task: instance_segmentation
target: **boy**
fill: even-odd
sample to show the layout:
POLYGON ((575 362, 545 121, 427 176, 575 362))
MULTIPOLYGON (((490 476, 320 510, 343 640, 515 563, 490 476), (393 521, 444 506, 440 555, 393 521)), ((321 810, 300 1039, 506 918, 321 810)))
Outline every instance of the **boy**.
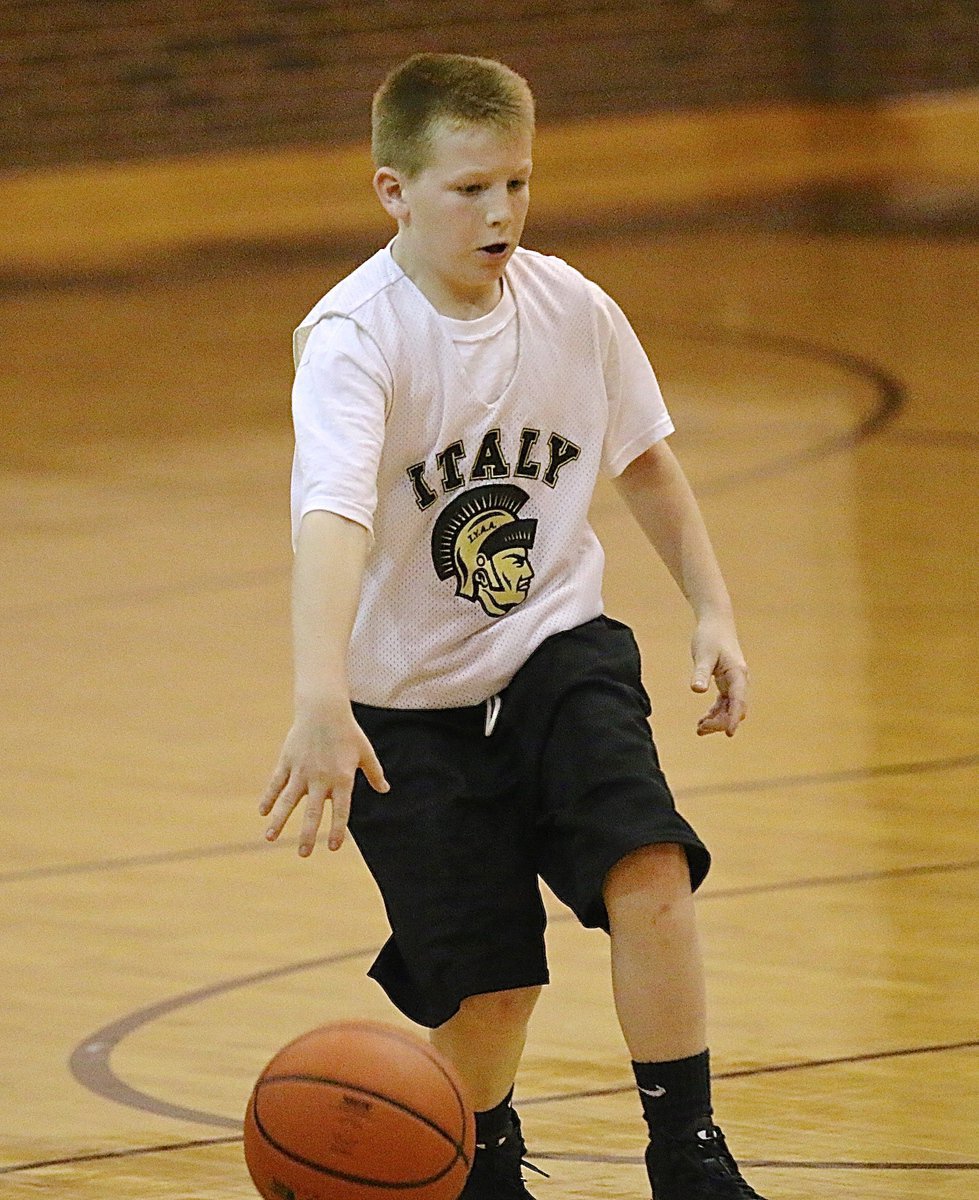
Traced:
POLYGON ((424 54, 402 63, 380 87, 373 104, 374 188, 398 235, 316 304, 296 333, 294 521, 295 720, 260 806, 272 841, 304 798, 299 854, 311 853, 328 799, 332 806, 327 845, 337 850, 348 825, 380 889, 393 932, 369 972, 458 1068, 477 1112, 477 1149, 465 1200, 527 1199, 520 1166, 525 1149, 511 1096, 529 1017, 547 974, 539 876, 587 927, 610 931, 614 998, 650 1135, 646 1159, 655 1200, 759 1199, 742 1177, 711 1117, 704 992, 691 895, 710 865, 707 850, 674 806, 653 749, 636 645, 628 628, 602 615, 602 552, 586 516, 599 471, 615 477, 645 533, 673 574, 697 614, 692 687, 702 693, 714 678, 719 694, 697 731, 734 734, 745 713, 746 674, 727 594, 695 501, 664 439, 673 430, 650 365, 623 314, 600 289, 560 260, 520 249, 532 162, 534 103, 525 81, 496 61, 424 54))

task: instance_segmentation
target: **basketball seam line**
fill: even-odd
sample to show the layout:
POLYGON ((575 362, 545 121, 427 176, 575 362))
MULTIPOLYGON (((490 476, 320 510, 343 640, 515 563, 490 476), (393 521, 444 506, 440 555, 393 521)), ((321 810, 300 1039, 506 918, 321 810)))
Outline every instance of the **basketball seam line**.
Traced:
MULTIPOLYGON (((459 1107, 459 1114, 463 1130, 467 1123, 467 1110, 464 1098, 452 1076, 425 1043, 396 1028, 377 1021, 352 1019, 346 1023, 350 1026, 366 1030, 410 1048, 422 1054, 439 1072, 452 1089, 459 1107)), ((279 1051, 279 1055, 301 1042, 308 1036, 307 1032, 296 1037, 279 1051)), ((452 1142, 469 1170, 472 1165, 462 1145, 452 1142)), ((406 1108, 411 1113, 427 1123, 424 1117, 406 1108)), ((444 1134, 440 1127, 439 1132, 444 1134)))
POLYGON ((467 1172, 472 1167, 463 1145, 454 1139, 443 1129, 423 1114, 383 1094, 342 1081, 319 1076, 289 1074, 276 1076, 263 1076, 253 1092, 251 1100, 252 1115, 256 1128, 266 1142, 289 1160, 309 1168, 321 1174, 347 1182, 389 1189, 426 1187, 442 1179, 452 1171, 461 1160, 467 1172), (285 1146, 272 1135, 259 1115, 257 1100, 262 1083, 289 1081, 322 1083, 375 1098, 415 1118, 441 1136, 455 1152, 455 1156, 444 1168, 435 1174, 417 1181, 386 1181, 345 1172, 312 1161, 285 1146))

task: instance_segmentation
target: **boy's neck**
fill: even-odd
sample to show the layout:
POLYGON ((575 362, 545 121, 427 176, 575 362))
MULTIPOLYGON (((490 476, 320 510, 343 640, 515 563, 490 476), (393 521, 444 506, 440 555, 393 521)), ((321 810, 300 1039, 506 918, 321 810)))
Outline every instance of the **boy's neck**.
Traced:
POLYGON ((503 296, 503 280, 495 280, 484 289, 477 292, 458 293, 446 285, 437 274, 418 268, 401 239, 395 238, 390 248, 391 255, 401 269, 429 301, 440 315, 459 320, 473 320, 493 312, 503 296))

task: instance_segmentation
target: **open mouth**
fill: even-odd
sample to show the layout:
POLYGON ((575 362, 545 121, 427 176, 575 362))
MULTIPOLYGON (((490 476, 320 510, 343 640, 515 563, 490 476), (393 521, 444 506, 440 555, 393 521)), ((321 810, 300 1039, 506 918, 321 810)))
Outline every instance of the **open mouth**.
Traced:
POLYGON ((509 247, 508 243, 504 242, 498 242, 487 245, 481 248, 481 252, 489 257, 495 258, 505 255, 509 247))

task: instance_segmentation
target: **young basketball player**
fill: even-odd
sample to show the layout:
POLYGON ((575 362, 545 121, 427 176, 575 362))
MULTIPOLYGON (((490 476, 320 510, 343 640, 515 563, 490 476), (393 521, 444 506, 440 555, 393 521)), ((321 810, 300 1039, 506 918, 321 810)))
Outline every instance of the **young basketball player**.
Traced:
POLYGON ((391 73, 374 98, 374 186, 397 237, 323 297, 296 332, 294 531, 295 719, 260 807, 273 840, 304 799, 299 854, 311 853, 328 799, 333 807, 327 845, 337 850, 348 825, 381 891, 393 931, 370 971, 405 1015, 432 1029, 432 1042, 458 1067, 477 1110, 477 1154, 464 1196, 469 1200, 528 1198, 520 1170, 525 1148, 510 1098, 530 1015, 547 974, 539 877, 588 926, 610 932, 614 999, 650 1134, 646 1159, 655 1200, 755 1200, 712 1118, 703 978, 691 896, 710 866, 707 850, 674 806, 652 742, 636 644, 629 629, 602 613, 602 550, 587 520, 598 474, 615 477, 642 528, 688 598, 696 618, 692 688, 719 691, 698 732, 734 734, 745 713, 746 673, 727 593, 694 498, 665 438, 673 429, 650 364, 622 312, 600 289, 560 260, 520 249, 532 162, 534 105, 526 82, 496 61, 451 55, 418 55, 391 73))

